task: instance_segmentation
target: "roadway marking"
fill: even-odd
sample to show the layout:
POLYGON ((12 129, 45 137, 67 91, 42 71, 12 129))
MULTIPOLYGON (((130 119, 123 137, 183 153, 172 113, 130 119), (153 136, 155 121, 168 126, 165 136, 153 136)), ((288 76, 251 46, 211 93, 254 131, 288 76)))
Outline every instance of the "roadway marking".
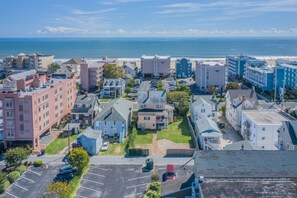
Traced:
POLYGON ((132 188, 136 187, 145 186, 151 183, 143 183, 145 184, 140 184, 132 186, 125 187, 128 189, 128 188, 132 188))
POLYGON ((89 182, 92 182, 97 184, 104 185, 103 183, 94 181, 93 180, 85 179, 86 178, 82 179, 85 180, 89 182))
POLYGON ((28 178, 27 179, 24 175, 23 177, 20 178, 23 179, 24 179, 29 181, 33 183, 34 183, 36 182, 32 180, 28 178))
POLYGON ((29 190, 15 183, 11 184, 15 186, 16 186, 26 191, 27 191, 29 190))
POLYGON ((97 169, 105 171, 109 171, 109 169, 102 168, 94 166, 90 168, 95 169, 97 169))
POLYGON ((82 186, 79 187, 82 188, 86 189, 100 193, 101 193, 101 191, 95 190, 94 189, 82 186))
POLYGON ((28 170, 28 171, 38 175, 41 176, 41 174, 37 172, 33 171, 29 169, 28 170))
POLYGON ((122 196, 125 197, 130 197, 140 195, 144 194, 142 193, 136 193, 134 194, 122 196))
POLYGON ((82 196, 77 194, 76 197, 86 198, 88 197, 82 196))
POLYGON ((6 191, 5 193, 15 198, 19 198, 18 197, 6 191))
POLYGON ((97 176, 104 177, 106 176, 94 173, 89 172, 86 174, 96 175, 97 176))
POLYGON ((146 176, 140 177, 128 179, 128 181, 130 181, 140 179, 151 177, 151 175, 146 176))

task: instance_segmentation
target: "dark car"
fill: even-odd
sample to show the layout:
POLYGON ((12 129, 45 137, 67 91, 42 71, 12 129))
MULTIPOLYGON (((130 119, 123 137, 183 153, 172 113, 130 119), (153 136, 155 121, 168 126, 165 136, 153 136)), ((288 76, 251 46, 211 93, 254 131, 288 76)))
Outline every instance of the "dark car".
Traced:
POLYGON ((72 173, 76 171, 76 168, 69 166, 65 166, 59 169, 61 175, 62 174, 63 176, 63 174, 67 174, 72 173))
POLYGON ((74 173, 69 173, 67 174, 59 174, 54 178, 54 182, 65 182, 69 183, 73 178, 75 176, 74 173))

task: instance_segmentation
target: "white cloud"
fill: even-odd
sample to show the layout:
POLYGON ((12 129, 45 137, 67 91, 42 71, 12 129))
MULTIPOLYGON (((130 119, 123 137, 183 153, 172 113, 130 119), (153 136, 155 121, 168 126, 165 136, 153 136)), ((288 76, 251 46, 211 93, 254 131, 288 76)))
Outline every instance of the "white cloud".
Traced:
POLYGON ((78 9, 70 9, 70 11, 72 14, 83 15, 97 14, 101 14, 109 12, 115 11, 118 9, 116 8, 108 8, 106 9, 99 10, 93 11, 85 11, 78 9))
POLYGON ((86 30, 79 29, 75 28, 64 27, 60 26, 62 27, 55 27, 48 26, 44 27, 44 28, 37 31, 38 34, 64 34, 81 33, 86 32, 86 30))

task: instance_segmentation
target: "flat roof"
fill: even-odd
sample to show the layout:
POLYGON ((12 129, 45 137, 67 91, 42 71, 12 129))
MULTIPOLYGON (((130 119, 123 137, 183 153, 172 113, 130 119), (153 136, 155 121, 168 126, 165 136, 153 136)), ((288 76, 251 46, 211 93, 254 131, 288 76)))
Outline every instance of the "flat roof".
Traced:
POLYGON ((206 178, 297 178, 297 151, 277 151, 255 150, 239 150, 235 151, 223 150, 217 151, 211 150, 207 151, 196 151, 194 155, 195 160, 194 171, 196 177, 203 176, 206 178))
POLYGON ((257 111, 252 110, 252 111, 247 110, 242 112, 249 117, 254 123, 261 125, 277 125, 282 124, 283 121, 287 121, 288 119, 284 117, 279 113, 275 111, 271 110, 255 110, 257 111))

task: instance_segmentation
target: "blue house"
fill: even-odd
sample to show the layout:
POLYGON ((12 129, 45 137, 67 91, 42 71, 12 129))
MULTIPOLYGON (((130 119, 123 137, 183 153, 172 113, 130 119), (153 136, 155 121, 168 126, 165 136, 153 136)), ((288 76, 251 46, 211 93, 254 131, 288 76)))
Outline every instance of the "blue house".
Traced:
POLYGON ((176 64, 176 77, 179 78, 188 78, 192 76, 192 61, 191 63, 190 59, 184 58, 180 59, 177 59, 176 64))
POLYGON ((119 98, 113 100, 106 105, 103 109, 97 116, 95 119, 94 124, 94 130, 98 130, 103 132, 103 136, 113 137, 119 139, 119 143, 123 143, 125 137, 126 137, 128 130, 129 124, 130 126, 132 116, 133 102, 126 100, 123 98, 119 98))
POLYGON ((95 130, 90 127, 88 127, 77 139, 77 143, 85 149, 90 155, 94 155, 98 154, 102 145, 102 132, 97 130, 95 130))

